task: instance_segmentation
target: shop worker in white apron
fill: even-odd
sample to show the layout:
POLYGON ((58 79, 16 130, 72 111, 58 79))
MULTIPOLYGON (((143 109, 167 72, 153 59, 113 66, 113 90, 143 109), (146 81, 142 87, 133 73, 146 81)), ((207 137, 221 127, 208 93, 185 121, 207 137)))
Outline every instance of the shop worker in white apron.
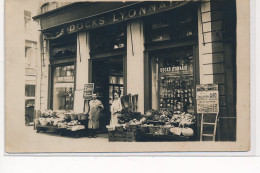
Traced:
POLYGON ((118 116, 121 114, 119 113, 122 109, 122 106, 120 96, 119 98, 119 94, 120 93, 116 92, 114 94, 114 99, 111 106, 111 115, 110 126, 114 128, 115 128, 115 127, 118 123, 118 116))
POLYGON ((100 113, 104 108, 103 104, 97 99, 97 95, 95 94, 92 95, 92 99, 89 103, 89 115, 88 128, 90 131, 89 137, 93 137, 96 138, 97 136, 96 137, 96 132, 99 127, 99 121, 100 113))

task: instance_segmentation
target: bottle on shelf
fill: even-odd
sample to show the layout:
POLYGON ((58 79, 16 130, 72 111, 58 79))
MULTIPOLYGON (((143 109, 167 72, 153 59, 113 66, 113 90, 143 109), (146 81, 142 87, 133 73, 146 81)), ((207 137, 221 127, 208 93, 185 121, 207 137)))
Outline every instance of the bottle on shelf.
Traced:
POLYGON ((175 99, 171 98, 171 107, 175 106, 174 105, 174 100, 175 99))
POLYGON ((193 100, 191 96, 189 99, 189 104, 192 105, 193 105, 193 100))
POLYGON ((170 108, 171 106, 171 102, 169 98, 167 100, 167 108, 170 108))
POLYGON ((160 100, 160 108, 163 108, 164 107, 164 103, 162 97, 160 100))

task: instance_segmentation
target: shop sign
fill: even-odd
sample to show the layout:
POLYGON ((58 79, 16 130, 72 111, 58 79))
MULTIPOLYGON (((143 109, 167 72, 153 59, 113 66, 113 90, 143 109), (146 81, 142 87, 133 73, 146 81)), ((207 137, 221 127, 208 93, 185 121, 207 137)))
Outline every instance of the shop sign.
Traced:
POLYGON ((84 87, 83 98, 87 100, 91 100, 93 92, 94 92, 94 83, 87 83, 89 84, 85 84, 84 87))
POLYGON ((196 86, 196 91, 197 109, 197 113, 218 113, 219 111, 219 97, 218 84, 201 84, 196 86))
POLYGON ((118 10, 104 14, 101 14, 97 16, 84 19, 64 25, 61 29, 54 31, 51 32, 53 33, 47 33, 46 31, 45 35, 51 38, 57 38, 65 34, 69 34, 74 33, 80 31, 91 29, 103 26, 120 22, 149 15, 165 11, 179 7, 191 2, 193 0, 188 0, 184 1, 175 1, 153 2, 147 2, 128 7, 118 10))
POLYGON ((164 67, 160 68, 160 72, 162 73, 171 72, 175 72, 184 71, 188 71, 188 66, 186 65, 182 66, 178 66, 168 67, 164 67))

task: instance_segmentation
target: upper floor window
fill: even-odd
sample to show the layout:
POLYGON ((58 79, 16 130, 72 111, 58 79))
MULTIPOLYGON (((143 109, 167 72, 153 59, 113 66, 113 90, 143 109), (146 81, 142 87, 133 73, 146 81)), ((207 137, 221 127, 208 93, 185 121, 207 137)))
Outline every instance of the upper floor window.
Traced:
POLYGON ((185 13, 182 12, 184 7, 179 9, 176 9, 172 11, 160 14, 156 16, 147 17, 145 28, 146 33, 145 38, 146 43, 153 43, 167 41, 176 41, 186 39, 188 39, 192 37, 197 36, 197 18, 196 11, 198 9, 192 6, 191 7, 187 6, 189 7, 185 7, 185 13))
POLYGON ((126 48, 126 25, 122 24, 120 25, 114 25, 105 27, 98 29, 93 30, 91 33, 91 41, 90 43, 91 47, 91 51, 92 53, 107 52, 112 51, 118 49, 122 49, 126 48))

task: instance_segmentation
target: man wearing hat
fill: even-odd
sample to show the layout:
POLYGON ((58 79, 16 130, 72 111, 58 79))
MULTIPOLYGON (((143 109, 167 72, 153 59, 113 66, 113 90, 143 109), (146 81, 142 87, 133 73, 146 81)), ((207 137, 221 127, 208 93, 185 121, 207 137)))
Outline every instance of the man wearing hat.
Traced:
POLYGON ((89 137, 93 137, 96 138, 96 129, 100 128, 99 127, 99 121, 100 113, 104 108, 103 104, 97 99, 97 95, 96 94, 92 94, 92 99, 89 103, 89 115, 88 128, 90 131, 89 137))

